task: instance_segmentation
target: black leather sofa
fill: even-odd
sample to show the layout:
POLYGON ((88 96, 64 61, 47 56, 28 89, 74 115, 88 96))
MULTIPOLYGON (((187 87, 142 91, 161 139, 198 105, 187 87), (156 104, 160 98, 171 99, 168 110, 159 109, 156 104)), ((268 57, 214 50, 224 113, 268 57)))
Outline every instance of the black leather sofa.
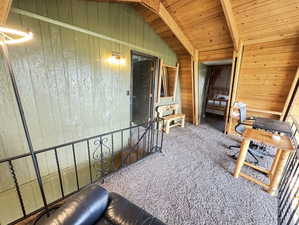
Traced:
POLYGON ((37 224, 50 225, 165 225, 165 224, 145 211, 121 196, 115 193, 109 193, 103 188, 93 183, 73 196, 68 200, 49 217, 38 222, 37 224))

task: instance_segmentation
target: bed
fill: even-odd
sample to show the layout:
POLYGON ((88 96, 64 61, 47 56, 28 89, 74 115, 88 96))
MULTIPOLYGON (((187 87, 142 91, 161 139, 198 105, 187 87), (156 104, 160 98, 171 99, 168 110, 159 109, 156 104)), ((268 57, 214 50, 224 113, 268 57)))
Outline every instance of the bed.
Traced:
POLYGON ((219 94, 215 94, 214 96, 208 97, 206 105, 206 113, 210 113, 223 116, 225 115, 228 101, 228 97, 227 95, 219 94))

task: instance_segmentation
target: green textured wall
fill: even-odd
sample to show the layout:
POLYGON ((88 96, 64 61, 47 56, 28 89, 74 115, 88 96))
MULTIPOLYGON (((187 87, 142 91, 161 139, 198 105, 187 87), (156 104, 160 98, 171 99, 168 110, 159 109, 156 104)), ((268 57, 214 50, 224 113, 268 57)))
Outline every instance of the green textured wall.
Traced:
MULTIPOLYGON (((11 13, 8 20, 7 26, 18 29, 24 30, 28 29, 34 33, 34 39, 29 42, 8 47, 11 58, 33 143, 34 149, 39 149, 129 126, 130 112, 130 100, 125 91, 130 90, 131 74, 130 52, 133 48, 125 44, 110 41, 60 26, 16 13, 11 13), (126 65, 111 65, 107 61, 113 51, 118 51, 126 61, 126 65)), ((144 53, 149 53, 163 59, 167 64, 176 65, 176 55, 135 12, 130 6, 121 4, 101 3, 78 0, 13 0, 13 7, 65 23, 132 44, 144 49, 144 53)), ((0 53, 0 159, 28 152, 25 138, 9 78, 0 53)), ((30 157, 14 162, 21 187, 25 200, 26 206, 29 212, 41 205, 37 187, 30 157)), ((16 197, 15 191, 7 187, 13 187, 13 182, 10 178, 8 166, 0 166, 0 202, 9 204, 0 204, 1 217, 0 223, 6 224, 21 213, 16 197)), ((57 174, 53 175, 56 170, 54 155, 46 153, 39 156, 41 172, 44 177, 44 183, 49 199, 55 199, 59 194, 57 180, 57 174)), ((62 169, 68 170, 73 167, 71 153, 60 153, 62 169)), ((84 147, 76 146, 77 155, 82 166, 87 160, 86 152, 81 151, 84 147)), ((74 189, 74 174, 63 178, 69 192, 74 189)), ((86 183, 84 175, 79 185, 86 183)))
MULTIPOLYGON (((127 126, 129 125, 129 98, 125 92, 130 89, 130 48, 116 43, 91 36, 25 16, 12 13, 8 20, 8 26, 23 30, 29 28, 34 34, 34 40, 27 43, 8 48, 12 60, 18 83, 35 149, 39 149, 72 140, 127 126), (122 66, 111 65, 106 61, 111 55, 112 51, 119 51, 126 60, 126 65, 122 66)), ((174 53, 135 12, 132 8, 126 5, 106 3, 100 3, 77 0, 66 0, 60 1, 46 0, 15 0, 13 6, 60 21, 113 37, 137 45, 155 52, 169 64, 175 65, 176 57, 174 53)), ((20 126, 14 127, 10 124, 17 124, 18 116, 15 109, 10 109, 11 113, 6 113, 7 122, 0 130, 10 130, 9 138, 21 136, 20 126)), ((13 99, 10 95, 6 108, 12 108, 13 99)), ((11 93, 7 80, 7 91, 2 98, 7 98, 11 93)), ((12 152, 7 150, 10 144, 3 147, 8 157, 12 152)), ((18 143, 15 148, 24 148, 18 143)), ((0 77, 6 77, 3 73, 0 77)))

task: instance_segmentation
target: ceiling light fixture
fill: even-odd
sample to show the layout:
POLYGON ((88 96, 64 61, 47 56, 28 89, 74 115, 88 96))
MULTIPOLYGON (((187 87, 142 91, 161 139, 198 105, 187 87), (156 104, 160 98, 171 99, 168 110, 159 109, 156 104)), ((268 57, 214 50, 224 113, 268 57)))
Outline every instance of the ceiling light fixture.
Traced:
POLYGON ((33 38, 33 34, 31 32, 25 33, 27 32, 20 31, 13 29, 4 27, 0 27, 0 36, 2 36, 2 41, 1 39, 0 44, 8 44, 6 45, 22 43, 30 40, 33 38))

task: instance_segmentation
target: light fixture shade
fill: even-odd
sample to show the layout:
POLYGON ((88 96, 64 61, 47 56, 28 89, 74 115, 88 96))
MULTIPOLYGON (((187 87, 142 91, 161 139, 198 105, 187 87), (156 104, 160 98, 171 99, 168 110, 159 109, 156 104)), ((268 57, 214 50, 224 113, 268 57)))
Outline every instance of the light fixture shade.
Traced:
POLYGON ((31 32, 25 33, 27 32, 20 31, 13 29, 4 27, 0 27, 0 44, 8 44, 6 45, 21 43, 31 40, 33 38, 33 34, 31 32), (14 36, 18 36, 17 38, 14 36))
POLYGON ((116 52, 112 52, 112 56, 108 58, 108 61, 110 64, 123 65, 125 64, 125 59, 123 58, 121 58, 120 53, 116 52))

